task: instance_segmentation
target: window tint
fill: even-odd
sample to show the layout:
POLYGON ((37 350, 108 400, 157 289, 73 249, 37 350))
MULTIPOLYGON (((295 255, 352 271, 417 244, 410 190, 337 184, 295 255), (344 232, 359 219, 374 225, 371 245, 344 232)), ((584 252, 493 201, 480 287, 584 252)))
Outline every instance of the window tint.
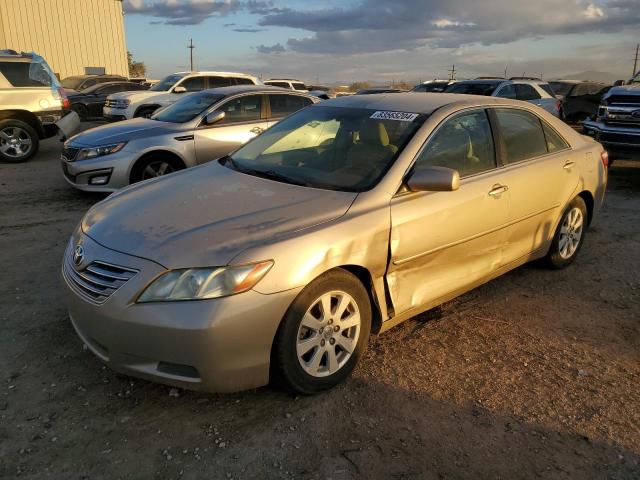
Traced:
POLYGON ((540 87, 547 93, 552 97, 555 97, 555 94, 553 90, 549 84, 539 84, 540 87))
POLYGON ((565 82, 550 82, 550 86, 551 86, 553 91, 558 95, 565 96, 569 94, 574 84, 565 82))
POLYGON ((546 140, 547 148, 548 152, 553 153, 553 152, 565 149, 569 147, 568 143, 557 133, 548 125, 544 122, 542 122, 543 129, 546 140))
POLYGON ((284 88, 289 89, 291 89, 290 85, 286 82, 281 82, 275 81, 273 82, 264 82, 268 85, 284 88))
POLYGON ((297 82, 293 82, 292 85, 293 89, 296 90, 307 90, 307 87, 302 83, 297 82))
POLYGON ((269 97, 272 118, 277 118, 286 116, 311 104, 311 100, 307 98, 295 95, 279 94, 271 94, 269 97))
POLYGON ((420 169, 433 166, 439 166, 451 168, 457 170, 462 177, 486 171, 496 167, 495 153, 490 125, 485 110, 479 110, 471 113, 461 114, 447 121, 439 128, 428 142, 425 148, 420 154, 416 162, 415 168, 420 169))
POLYGON ((94 79, 90 79, 83 82, 81 86, 81 89, 85 89, 92 86, 96 85, 99 83, 98 80, 94 79))
POLYGON ((507 84, 502 86, 496 96, 498 97, 514 99, 516 98, 516 90, 514 85, 512 84, 507 84))
POLYGON ((215 125, 235 123, 260 120, 261 116, 262 100, 262 95, 249 95, 234 99, 229 101, 216 110, 220 111, 224 111, 226 114, 225 118, 215 125))
POLYGON ((520 100, 525 100, 523 101, 540 99, 541 97, 539 93, 530 85, 524 84, 515 84, 516 92, 516 98, 520 100))
POLYGON ((210 76, 211 77, 206 77, 208 81, 208 88, 213 88, 224 87, 234 85, 233 79, 228 77, 210 76))
POLYGON ((497 87, 498 83, 494 82, 488 83, 482 83, 470 82, 468 83, 462 82, 449 85, 443 92, 447 93, 468 94, 475 95, 491 96, 497 87))
POLYGON ((502 145, 506 156, 505 163, 512 163, 531 158, 547 153, 547 147, 545 138, 540 121, 536 116, 526 111, 513 109, 497 109, 495 110, 502 139, 502 145))
POLYGON ((235 77, 236 84, 241 85, 254 85, 254 83, 251 79, 242 77, 237 77, 236 79, 235 77))
POLYGON ((191 92, 200 91, 205 88, 205 81, 204 77, 192 77, 186 79, 179 84, 179 86, 184 87, 187 92, 191 92))
POLYGON ((32 62, 0 62, 0 71, 13 86, 18 87, 27 87, 32 86, 36 87, 51 86, 52 82, 50 76, 40 63, 32 62))

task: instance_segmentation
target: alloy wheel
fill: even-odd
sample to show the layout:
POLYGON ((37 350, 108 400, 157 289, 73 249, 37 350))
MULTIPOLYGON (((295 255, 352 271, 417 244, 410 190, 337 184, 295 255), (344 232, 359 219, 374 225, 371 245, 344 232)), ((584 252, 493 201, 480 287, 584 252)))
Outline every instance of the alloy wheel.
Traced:
POLYGON ((314 377, 325 377, 333 374, 344 366, 355 351, 360 333, 361 319, 359 308, 353 297, 344 291, 332 291, 323 294, 313 302, 303 317, 298 330, 296 349, 298 360, 301 366, 306 373, 314 377))
POLYGON ((32 141, 31 137, 27 131, 19 127, 9 126, 0 131, 0 152, 9 157, 18 159, 28 155, 32 147, 32 141))
POLYGON ((163 160, 151 161, 143 170, 142 173, 142 180, 145 180, 158 177, 172 172, 176 169, 168 162, 163 160))
POLYGON ((576 251, 580 243, 583 232, 584 217, 581 208, 573 207, 564 218, 561 227, 559 239, 559 247, 558 251, 562 259, 567 259, 572 257, 576 251))

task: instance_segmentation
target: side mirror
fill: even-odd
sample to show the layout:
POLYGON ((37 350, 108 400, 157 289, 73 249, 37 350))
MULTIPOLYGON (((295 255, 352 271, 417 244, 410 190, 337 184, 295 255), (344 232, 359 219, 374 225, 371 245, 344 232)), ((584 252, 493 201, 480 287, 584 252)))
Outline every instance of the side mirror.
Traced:
POLYGON ((438 167, 434 166, 414 171, 406 181, 407 185, 411 191, 454 191, 458 189, 460 185, 460 176, 458 171, 444 167, 438 167))
POLYGON ((205 116, 204 123, 207 125, 212 125, 219 122, 223 119, 225 118, 226 114, 224 111, 215 111, 210 113, 205 116))
POLYGON ((176 94, 184 93, 187 91, 185 87, 181 86, 177 86, 173 89, 173 93, 178 93, 176 94))
POLYGON ((623 80, 616 80, 613 85, 614 86, 621 86, 625 85, 625 81, 623 80))

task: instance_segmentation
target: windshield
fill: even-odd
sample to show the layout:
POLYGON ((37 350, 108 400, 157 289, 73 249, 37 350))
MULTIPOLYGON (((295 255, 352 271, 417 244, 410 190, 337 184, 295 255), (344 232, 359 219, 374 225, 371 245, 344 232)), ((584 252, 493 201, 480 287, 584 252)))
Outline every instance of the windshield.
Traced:
POLYGON ((563 82, 549 82, 549 84, 556 95, 564 96, 568 95, 571 89, 574 84, 573 83, 563 82))
POLYGON ((463 82, 450 85, 443 91, 446 93, 467 94, 474 95, 491 96, 495 90, 499 83, 465 83, 463 82))
POLYGON ((149 89, 151 91, 167 91, 181 79, 186 75, 183 74, 173 74, 166 77, 156 84, 149 89))
POLYGON ((448 82, 431 82, 417 85, 410 91, 417 92, 443 92, 446 87, 448 86, 448 82))
POLYGON ((427 117, 416 113, 382 112, 368 109, 315 106, 301 110, 271 128, 232 154, 226 165, 243 172, 290 183, 325 189, 347 191, 365 191, 375 186, 392 164, 397 156, 427 117))
POLYGON ((160 110, 149 118, 159 121, 175 123, 185 123, 191 121, 199 115, 203 113, 213 105, 225 96, 205 91, 191 94, 172 104, 160 110))
POLYGON ((77 88, 85 79, 85 77, 67 77, 61 81, 61 86, 67 89, 77 89, 77 88))

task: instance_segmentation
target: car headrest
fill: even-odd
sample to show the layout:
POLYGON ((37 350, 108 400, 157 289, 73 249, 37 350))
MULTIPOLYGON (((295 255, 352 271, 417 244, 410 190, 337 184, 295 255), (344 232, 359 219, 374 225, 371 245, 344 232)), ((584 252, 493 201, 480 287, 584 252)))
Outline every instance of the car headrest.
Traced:
POLYGON ((363 126, 359 133, 359 138, 361 142, 378 146, 380 145, 385 147, 389 145, 389 135, 383 123, 379 121, 374 121, 368 120, 363 126))

